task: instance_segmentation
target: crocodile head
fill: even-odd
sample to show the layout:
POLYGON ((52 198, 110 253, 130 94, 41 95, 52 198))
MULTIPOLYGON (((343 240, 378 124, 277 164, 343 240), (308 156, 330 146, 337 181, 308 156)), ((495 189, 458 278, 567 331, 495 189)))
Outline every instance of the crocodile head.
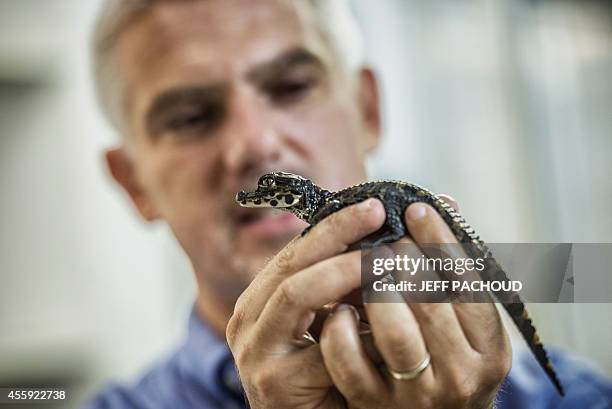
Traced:
POLYGON ((290 212, 302 219, 308 222, 309 218, 316 209, 319 203, 321 189, 317 187, 309 180, 301 176, 295 174, 284 172, 273 172, 262 175, 259 179, 256 190, 249 192, 242 191, 237 193, 235 201, 243 207, 256 208, 274 208, 290 212))

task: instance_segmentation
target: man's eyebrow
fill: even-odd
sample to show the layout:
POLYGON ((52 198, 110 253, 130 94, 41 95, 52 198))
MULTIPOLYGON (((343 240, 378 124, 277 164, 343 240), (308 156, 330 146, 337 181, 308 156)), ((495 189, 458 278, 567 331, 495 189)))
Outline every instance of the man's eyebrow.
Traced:
POLYGON ((170 89, 163 92, 158 95, 151 104, 145 117, 145 124, 149 134, 154 135, 159 131, 163 121, 164 114, 181 105, 181 104, 200 103, 208 101, 216 101, 222 98, 226 92, 226 87, 220 84, 214 84, 210 85, 193 85, 170 89))
POLYGON ((293 67, 304 65, 312 65, 321 70, 325 68, 323 61, 313 53, 301 47, 299 48, 295 48, 283 53, 269 61, 263 63, 253 68, 247 73, 247 77, 251 82, 258 83, 263 83, 274 78, 281 73, 293 67))

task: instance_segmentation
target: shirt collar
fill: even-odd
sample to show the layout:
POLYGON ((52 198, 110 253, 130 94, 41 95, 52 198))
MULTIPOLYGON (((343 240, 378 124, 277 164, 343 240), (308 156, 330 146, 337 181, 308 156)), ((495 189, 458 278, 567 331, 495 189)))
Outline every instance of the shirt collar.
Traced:
POLYGON ((194 308, 190 314, 187 340, 179 355, 180 365, 192 377, 212 394, 219 401, 237 400, 243 402, 243 393, 232 355, 224 339, 217 336, 211 327, 200 318, 194 308))

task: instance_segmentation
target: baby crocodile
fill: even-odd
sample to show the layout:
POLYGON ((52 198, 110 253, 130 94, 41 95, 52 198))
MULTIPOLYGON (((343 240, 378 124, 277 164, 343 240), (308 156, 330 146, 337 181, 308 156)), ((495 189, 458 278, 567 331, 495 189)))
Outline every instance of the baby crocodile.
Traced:
MULTIPOLYGON (((369 237, 371 246, 394 242, 407 235, 408 231, 403 220, 404 211, 411 203, 422 202, 431 205, 440 215, 451 229, 459 243, 467 244, 466 249, 469 257, 487 259, 487 275, 492 279, 506 281, 508 277, 485 244, 460 214, 439 197, 423 187, 405 182, 387 181, 368 182, 347 188, 337 192, 331 192, 318 187, 311 181, 301 176, 284 172, 273 172, 261 176, 256 190, 252 192, 239 192, 236 196, 236 202, 245 207, 275 208, 290 212, 310 224, 303 234, 326 217, 339 210, 370 198, 377 198, 383 203, 386 214, 386 221, 379 230, 369 237)), ((560 394, 564 395, 563 388, 555 372, 522 300, 517 293, 511 295, 510 301, 501 303, 520 331, 537 360, 560 394)))

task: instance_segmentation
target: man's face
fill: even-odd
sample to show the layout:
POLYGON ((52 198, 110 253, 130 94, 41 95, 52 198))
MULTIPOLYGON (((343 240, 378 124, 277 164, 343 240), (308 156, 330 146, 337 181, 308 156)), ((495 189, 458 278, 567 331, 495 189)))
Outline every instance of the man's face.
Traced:
POLYGON ((115 51, 118 74, 125 85, 127 139, 120 166, 108 156, 113 173, 126 188, 146 218, 166 220, 192 261, 200 281, 220 291, 241 292, 264 262, 304 228, 305 224, 290 214, 242 209, 233 202, 237 190, 253 188, 259 175, 268 171, 279 170, 300 174, 329 189, 338 189, 363 180, 365 154, 375 143, 378 131, 378 112, 374 80, 364 71, 353 83, 343 76, 327 43, 317 29, 304 3, 269 0, 208 0, 161 4, 128 26, 120 36, 115 51))

